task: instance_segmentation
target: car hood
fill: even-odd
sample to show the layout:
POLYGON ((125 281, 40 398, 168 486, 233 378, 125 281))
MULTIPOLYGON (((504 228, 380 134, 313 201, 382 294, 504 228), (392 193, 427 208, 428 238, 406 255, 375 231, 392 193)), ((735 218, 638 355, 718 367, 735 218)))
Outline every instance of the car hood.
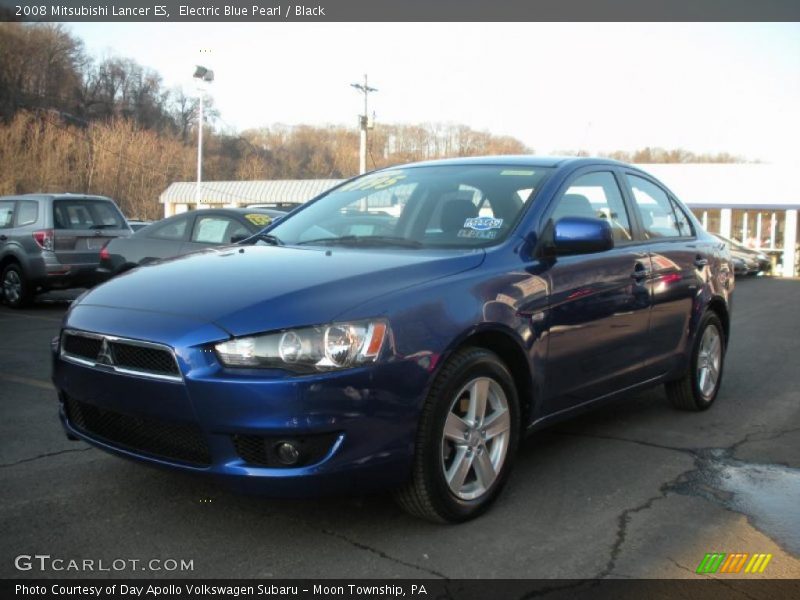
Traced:
POLYGON ((119 319, 135 319, 137 312, 171 315, 186 321, 211 323, 233 335, 243 335, 294 326, 320 324, 332 321, 343 312, 382 295, 475 268, 483 262, 484 250, 448 251, 278 247, 270 246, 240 246, 206 251, 140 267, 125 273, 92 290, 82 297, 73 310, 86 316, 89 306, 103 307, 121 311, 119 319))

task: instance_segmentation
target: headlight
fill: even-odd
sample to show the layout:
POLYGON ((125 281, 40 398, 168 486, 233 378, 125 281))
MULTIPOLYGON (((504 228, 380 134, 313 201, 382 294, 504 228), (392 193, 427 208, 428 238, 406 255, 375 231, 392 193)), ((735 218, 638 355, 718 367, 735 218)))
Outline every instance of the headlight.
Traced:
POLYGON ((302 372, 309 372, 348 368, 374 362, 378 357, 389 332, 388 324, 383 320, 375 320, 333 324, 325 326, 301 328, 266 334, 232 339, 215 345, 216 352, 221 362, 227 367, 246 367, 279 368, 302 372))

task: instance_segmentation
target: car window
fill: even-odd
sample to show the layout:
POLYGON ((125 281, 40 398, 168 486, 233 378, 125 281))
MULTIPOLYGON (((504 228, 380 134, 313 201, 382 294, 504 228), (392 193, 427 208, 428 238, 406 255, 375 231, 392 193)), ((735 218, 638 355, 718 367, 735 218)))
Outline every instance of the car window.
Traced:
POLYGON ((221 244, 230 243, 234 231, 238 228, 243 228, 243 226, 232 218, 216 215, 210 216, 201 216, 197 217, 192 235, 191 241, 201 243, 221 244))
POLYGON ((54 225, 56 229, 90 230, 95 229, 123 229, 127 228, 122 216, 113 204, 103 201, 81 200, 57 200, 53 204, 54 225))
POLYGON ((628 173, 627 178, 632 188, 634 199, 641 215, 645 234, 648 238, 680 237, 682 233, 674 212, 672 203, 666 192, 660 187, 645 179, 628 173))
POLYGON ((695 235, 692 224, 682 207, 676 202, 674 198, 670 198, 672 206, 676 219, 677 226, 682 236, 691 237, 695 235))
POLYGON ((13 223, 14 209, 14 201, 0 201, 0 228, 8 228, 12 227, 13 223))
POLYGON ((505 238, 513 228, 551 170, 545 167, 531 166, 477 165, 467 164, 390 169, 365 175, 336 188, 301 210, 282 218, 269 232, 288 244, 363 244, 372 246, 465 248, 492 245, 505 238))
POLYGON ((16 226, 23 226, 32 224, 36 222, 38 217, 38 203, 31 201, 20 201, 17 207, 16 226))
POLYGON ((185 216, 169 220, 162 224, 152 226, 147 229, 147 237, 152 238, 179 241, 185 239, 189 216, 185 216))
POLYGON ((610 224, 615 242, 620 243, 632 240, 630 223, 625 204, 615 177, 612 172, 594 172, 576 178, 565 192, 558 199, 550 218, 555 222, 564 217, 588 217, 606 220, 610 224))

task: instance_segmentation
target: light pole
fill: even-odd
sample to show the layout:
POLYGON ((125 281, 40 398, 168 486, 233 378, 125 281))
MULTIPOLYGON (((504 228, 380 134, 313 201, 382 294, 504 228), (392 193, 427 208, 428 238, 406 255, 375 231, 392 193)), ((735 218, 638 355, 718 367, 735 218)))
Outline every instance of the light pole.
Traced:
POLYGON ((365 74, 363 84, 354 83, 350 85, 364 94, 364 113, 360 117, 360 143, 359 170, 360 174, 366 173, 367 139, 367 130, 372 128, 373 126, 368 117, 368 98, 369 92, 378 92, 376 88, 369 87, 367 75, 365 74))
POLYGON ((202 156, 203 120, 203 98, 205 90, 204 83, 211 83, 214 79, 214 72, 200 65, 196 65, 196 69, 192 78, 198 79, 199 108, 198 121, 198 143, 197 166, 197 177, 195 195, 195 203, 197 208, 201 207, 202 156))

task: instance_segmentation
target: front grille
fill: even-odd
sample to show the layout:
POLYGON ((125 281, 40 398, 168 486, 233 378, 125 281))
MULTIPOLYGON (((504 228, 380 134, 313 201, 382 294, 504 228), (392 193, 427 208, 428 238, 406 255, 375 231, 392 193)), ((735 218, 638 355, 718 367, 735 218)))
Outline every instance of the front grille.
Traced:
POLYGON ((67 353, 94 361, 97 357, 100 351, 102 344, 102 338, 90 337, 66 334, 64 338, 63 349, 67 353))
POLYGON ((169 375, 179 375, 178 368, 172 354, 168 351, 155 348, 145 347, 116 341, 109 343, 115 365, 122 368, 133 370, 150 372, 169 375))
POLYGON ((298 467, 313 464, 322 460, 330 451, 339 436, 337 432, 311 435, 297 436, 266 437, 253 435, 233 435, 232 439, 238 455, 249 464, 277 468, 287 468, 287 465, 280 461, 277 454, 276 447, 282 442, 290 442, 296 446, 300 452, 300 460, 290 467, 298 467))
POLYGON ((117 447, 158 458, 182 462, 199 466, 207 466, 211 464, 210 452, 203 434, 197 427, 186 424, 169 423, 150 418, 140 417, 124 414, 102 408, 66 397, 64 403, 67 418, 73 427, 91 437, 117 447))
POLYGON ((113 336, 70 330, 64 332, 62 343, 62 355, 65 359, 89 366, 99 366, 116 370, 123 370, 153 377, 180 380, 180 371, 171 348, 155 343, 123 339, 113 336))

